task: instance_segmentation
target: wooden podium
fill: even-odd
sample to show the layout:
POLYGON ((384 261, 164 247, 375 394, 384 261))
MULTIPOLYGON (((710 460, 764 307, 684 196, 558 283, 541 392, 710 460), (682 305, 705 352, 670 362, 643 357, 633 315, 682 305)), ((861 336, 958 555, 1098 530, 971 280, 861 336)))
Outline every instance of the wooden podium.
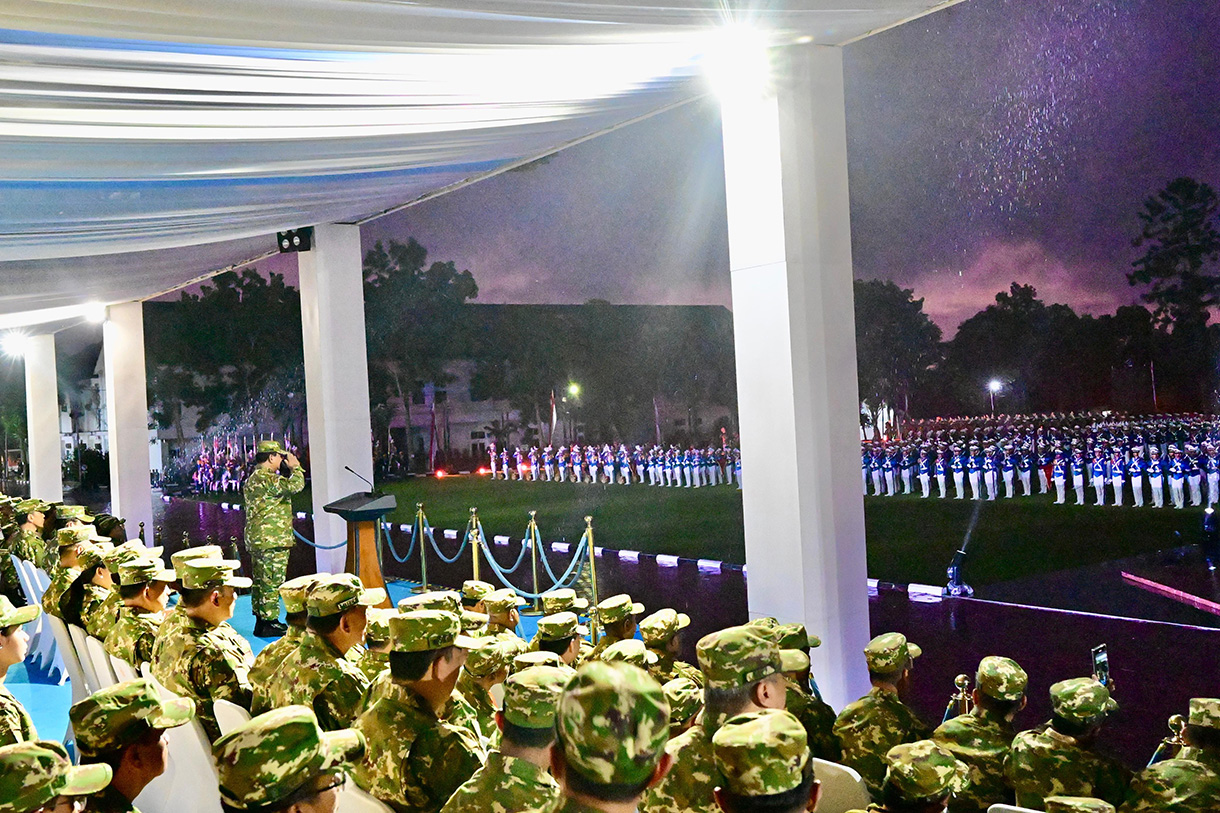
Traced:
MULTIPOLYGON (((386 589, 378 553, 379 547, 379 525, 383 520, 384 516, 396 508, 396 498, 391 495, 379 495, 369 492, 358 492, 323 506, 324 511, 337 515, 347 522, 347 552, 345 570, 358 576, 366 588, 386 589)), ((392 607, 388 599, 380 607, 392 607)))

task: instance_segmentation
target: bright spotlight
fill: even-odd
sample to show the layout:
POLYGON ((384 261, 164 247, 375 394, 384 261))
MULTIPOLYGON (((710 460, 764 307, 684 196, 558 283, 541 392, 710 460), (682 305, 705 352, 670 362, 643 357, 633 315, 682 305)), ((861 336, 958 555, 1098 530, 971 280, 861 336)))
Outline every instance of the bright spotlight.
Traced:
POLYGON ((581 389, 580 385, 574 382, 570 383, 567 390, 570 395, 574 397, 579 396, 581 389))
POLYGON ((87 321, 92 323, 99 324, 105 321, 107 316, 107 308, 104 304, 97 302, 92 302, 84 305, 84 315, 87 321))
POLYGON ((993 379, 988 383, 988 388, 992 393, 999 392, 1002 388, 1002 384, 998 379, 993 379))
POLYGON ((0 347, 5 355, 13 359, 20 358, 24 358, 28 344, 28 337, 24 334, 14 331, 4 335, 3 339, 0 339, 0 347))
POLYGON ((705 70, 714 91, 721 99, 760 96, 767 88, 771 79, 771 69, 768 40, 762 31, 741 23, 731 23, 718 29, 712 36, 704 55, 705 70))

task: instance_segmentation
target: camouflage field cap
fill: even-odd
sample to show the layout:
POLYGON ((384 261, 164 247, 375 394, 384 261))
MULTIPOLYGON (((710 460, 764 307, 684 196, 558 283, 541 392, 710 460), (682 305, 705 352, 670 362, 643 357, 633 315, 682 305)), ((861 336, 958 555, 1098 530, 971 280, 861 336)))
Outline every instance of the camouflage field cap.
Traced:
POLYGON ((317 573, 297 577, 284 582, 278 589, 279 594, 285 606, 286 613, 301 613, 306 611, 306 597, 309 589, 318 579, 317 573))
POLYGON ((658 659, 658 655, 650 649, 639 639, 632 638, 616 642, 605 648, 600 656, 602 660, 608 662, 624 662, 643 668, 656 663, 658 659))
POLYGON ((125 586, 155 582, 164 582, 171 583, 177 580, 177 575, 174 570, 166 568, 160 559, 152 558, 138 558, 122 564, 118 566, 118 584, 125 586))
POLYGON ((639 630, 644 643, 651 646, 660 646, 668 642, 676 633, 690 625, 690 617, 686 614, 677 612, 669 608, 664 608, 649 615, 639 622, 639 630))
POLYGON ((589 604, 588 600, 582 597, 578 597, 574 589, 568 588, 560 588, 543 593, 540 597, 543 612, 548 615, 565 611, 587 610, 589 604))
POLYGON ((703 690, 699 685, 689 678, 683 677, 677 677, 663 684, 662 688, 670 708, 671 725, 684 723, 696 715, 703 708, 703 690))
POLYGON ((967 765, 959 761, 948 751, 931 740, 921 740, 916 742, 898 745, 890 749, 885 758, 886 766, 885 782, 893 786, 906 801, 934 800, 960 791, 969 785, 969 770, 967 765))
POLYGON ((478 646, 478 640, 462 634, 459 616, 453 613, 435 610, 416 610, 390 618, 390 638, 393 651, 404 652, 426 651, 440 649, 450 646, 455 646, 466 649, 472 649, 478 646))
POLYGON ((111 539, 98 535, 92 526, 86 525, 59 529, 56 535, 57 547, 66 547, 83 543, 112 543, 111 539))
POLYGON ((484 581, 471 579, 464 581, 461 590, 461 598, 476 602, 482 600, 496 589, 492 584, 484 581))
POLYGON ((98 565, 104 565, 104 556, 112 549, 108 543, 96 542, 83 542, 77 552, 78 566, 82 570, 87 570, 98 565))
POLYGON ((556 730, 567 766, 588 780, 602 784, 640 784, 652 774, 660 760, 669 737, 669 710, 661 686, 645 671, 629 664, 594 661, 581 667, 569 681, 559 699, 556 710, 556 730))
POLYGON ((1111 803, 1092 797, 1064 796, 1054 796, 1044 798, 1044 806, 1046 813, 1115 813, 1116 809, 1111 803))
POLYGON ((529 603, 510 588, 496 590, 484 596, 483 601, 485 609, 488 614, 506 613, 516 608, 525 606, 529 603))
POLYGON ((1052 710, 1055 714, 1067 720, 1082 723, 1087 723, 1107 715, 1119 707, 1111 697, 1108 689, 1091 676, 1066 680, 1053 684, 1050 688, 1050 694, 1052 710))
POLYGON ((474 677, 486 677, 508 667, 517 651, 511 643, 497 638, 476 639, 480 643, 470 651, 464 666, 465 670, 474 677))
POLYGON ((101 764, 74 766, 60 743, 49 741, 31 741, 0 747, 0 813, 24 813, 41 808, 61 796, 82 796, 95 793, 105 788, 111 782, 112 770, 109 765, 101 764))
POLYGON ((632 601, 631 597, 626 594, 618 594, 599 602, 596 608, 596 612, 599 619, 603 624, 615 623, 627 618, 632 615, 639 615, 643 613, 645 608, 641 603, 632 601))
POLYGON ((1212 698, 1192 698, 1189 702, 1188 724, 1215 729, 1220 729, 1220 699, 1212 698))
POLYGON ((137 539, 119 544, 105 554, 104 561, 110 571, 116 571, 125 563, 138 559, 160 559, 164 551, 163 547, 147 547, 137 539))
POLYGON ((13 506, 14 512, 19 514, 23 513, 27 514, 37 512, 46 512, 50 506, 49 504, 41 500, 33 498, 27 498, 16 502, 13 506))
POLYGON ((571 668, 550 666, 534 666, 515 673, 505 681, 502 711, 506 721, 517 726, 530 729, 549 729, 554 727, 556 705, 563 689, 574 673, 571 668))
POLYGON ((240 566, 240 561, 206 558, 189 560, 176 564, 174 569, 184 589, 208 589, 223 586, 242 588, 250 587, 252 583, 251 578, 236 576, 235 572, 240 566))
POLYGON ((726 628, 706 635, 696 644, 698 666, 705 676, 707 688, 735 688, 748 685, 777 673, 802 670, 809 660, 804 653, 796 650, 780 650, 770 635, 754 625, 743 625, 726 628))
POLYGON ((457 614, 462 611, 461 596, 455 591, 431 591, 406 597, 397 602, 397 607, 400 612, 408 612, 416 610, 441 610, 457 614))
POLYGON ((1018 701, 1024 695, 1028 682, 1028 675, 1013 659, 997 656, 987 656, 979 664, 976 675, 976 686, 981 693, 999 701, 1018 701))
POLYGON ((200 559, 221 559, 223 554, 221 548, 216 545, 204 545, 184 549, 171 554, 171 562, 174 570, 179 571, 184 562, 200 559))
POLYGON ((770 796, 791 790, 801 785, 804 770, 810 758, 806 731, 801 722, 786 710, 769 709, 732 717, 717 730, 712 739, 713 761, 721 776, 723 788, 738 797, 770 796))
POLYGON ((923 654, 921 648, 910 642, 900 633, 885 633, 872 639, 863 651, 870 671, 881 673, 893 672, 903 668, 912 660, 923 654))
POLYGON ((576 613, 565 611, 545 616, 539 619, 537 627, 537 633, 539 640, 548 641, 557 641, 577 635, 587 635, 589 631, 587 627, 580 624, 576 613))
POLYGON ((480 629, 485 626, 488 620, 488 616, 483 613, 479 613, 463 608, 460 614, 461 627, 464 632, 471 632, 480 629))
POLYGON ((187 723, 195 718, 195 705, 193 699, 178 697, 164 702, 155 687, 146 679, 141 679, 120 683, 99 691, 72 706, 69 713, 78 746, 85 755, 92 756, 118 750, 135 742, 150 729, 170 729, 187 723))
POLYGON ((776 617, 764 616, 750 620, 746 625, 772 633, 778 630, 781 625, 776 617))
POLYGON ((306 706, 292 705, 262 714, 220 738, 213 746, 221 797, 225 804, 240 810, 273 808, 275 803, 286 798, 320 775, 341 770, 350 763, 363 758, 367 743, 361 733, 352 729, 324 732, 319 726, 314 712, 306 706))
POLYGON ((547 651, 530 651, 515 654, 512 659, 512 669, 513 673, 536 666, 549 666, 562 667, 566 665, 558 653, 547 651))
POLYGON ((286 450, 278 441, 272 440, 262 440, 256 444, 256 454, 278 454, 282 455, 286 454, 286 450))
POLYGON ((386 601, 386 590, 379 588, 366 589, 357 575, 349 573, 321 575, 306 592, 306 609, 309 617, 317 618, 340 614, 356 606, 374 607, 386 601))
POLYGON ((805 650, 820 647, 822 642, 819 637, 808 633, 804 624, 798 623, 783 624, 776 628, 777 644, 783 649, 792 649, 805 650))
POLYGON ((389 642, 390 638, 389 620, 397 614, 396 610, 387 608, 370 608, 367 612, 367 620, 365 634, 366 642, 370 643, 383 644, 389 642))
POLYGON ((57 516, 60 520, 67 519, 71 519, 78 520, 85 523, 90 523, 94 521, 95 517, 87 513, 84 506, 74 505, 60 505, 57 511, 57 516))
POLYGON ((23 625, 37 618, 41 612, 41 607, 36 604, 28 605, 18 608, 13 605, 7 596, 0 595, 0 628, 23 625))

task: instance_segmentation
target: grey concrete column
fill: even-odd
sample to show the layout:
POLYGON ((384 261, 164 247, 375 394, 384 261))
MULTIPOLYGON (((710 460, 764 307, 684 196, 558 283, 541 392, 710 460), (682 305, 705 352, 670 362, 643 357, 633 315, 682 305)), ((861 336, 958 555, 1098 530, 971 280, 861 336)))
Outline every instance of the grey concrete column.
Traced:
POLYGON ((103 329, 103 344, 107 427, 110 463, 111 511, 117 516, 125 518, 129 537, 135 538, 142 521, 148 533, 153 527, 150 470, 150 442, 142 303, 136 301, 109 306, 103 329))
POLYGON ((31 496, 51 502, 63 500, 61 436, 54 334, 30 336, 25 341, 24 352, 28 445, 28 470, 31 496))

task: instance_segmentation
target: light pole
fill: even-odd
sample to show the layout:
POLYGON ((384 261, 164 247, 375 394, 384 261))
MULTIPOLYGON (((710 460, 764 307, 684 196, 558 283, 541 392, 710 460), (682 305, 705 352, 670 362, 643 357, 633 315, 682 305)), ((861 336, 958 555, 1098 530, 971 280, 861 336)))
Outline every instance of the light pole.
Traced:
POLYGON ((1001 390, 1003 384, 997 379, 992 379, 987 386, 990 395, 991 407, 991 414, 995 416, 995 394, 1001 390))

